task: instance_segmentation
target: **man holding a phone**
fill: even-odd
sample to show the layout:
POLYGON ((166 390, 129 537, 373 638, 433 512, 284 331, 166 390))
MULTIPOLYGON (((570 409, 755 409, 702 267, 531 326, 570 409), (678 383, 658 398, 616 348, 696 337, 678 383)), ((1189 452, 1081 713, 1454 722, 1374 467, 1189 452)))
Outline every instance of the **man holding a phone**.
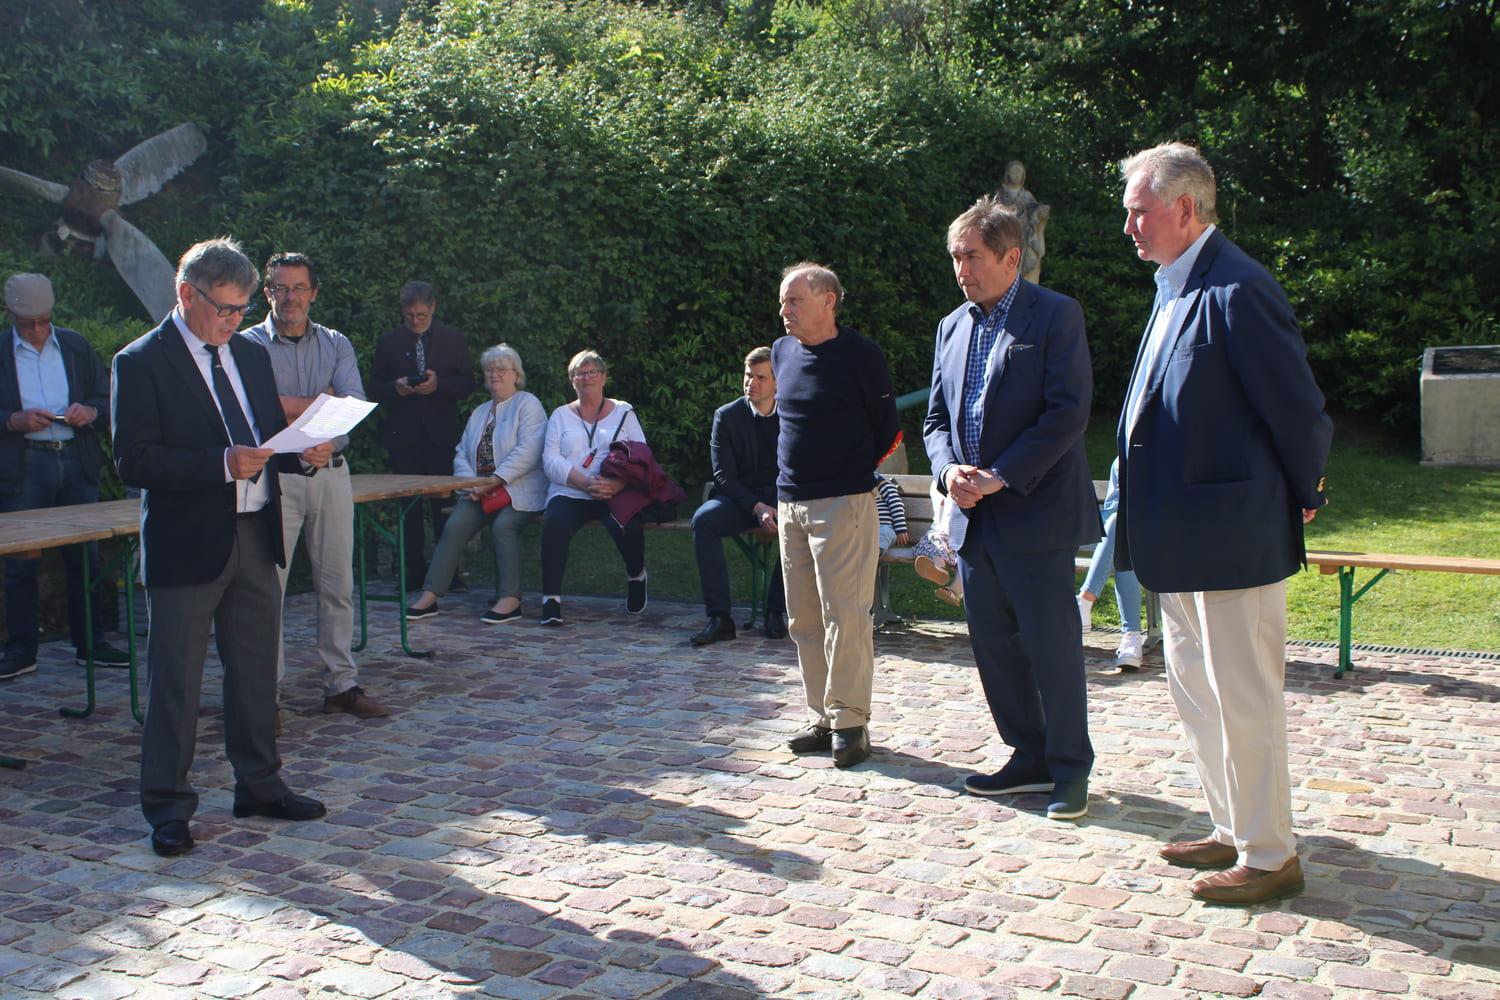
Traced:
MULTIPOLYGON (((409 281, 402 288, 399 297, 404 323, 382 335, 377 342, 367 387, 369 398, 381 404, 384 418, 383 439, 392 473, 451 476, 454 451, 461 433, 457 404, 474 390, 473 366, 462 331, 435 320, 437 304, 433 287, 425 281, 409 281)), ((435 540, 442 535, 444 498, 410 505, 404 523, 407 585, 419 588, 426 575, 422 509, 427 507, 435 540)))
MULTIPOLYGON (((0 510, 5 512, 97 502, 102 458, 99 432, 106 427, 110 385, 100 358, 81 333, 52 325, 54 294, 49 280, 41 274, 15 274, 5 282, 4 297, 10 323, 0 334, 0 510)), ((5 601, 8 636, 0 662, 0 681, 35 671, 39 640, 37 560, 10 557, 5 560, 5 601)), ((93 631, 94 662, 109 666, 128 666, 128 655, 102 642, 98 602, 93 605, 93 621, 85 623, 82 562, 77 546, 62 549, 67 579, 70 632, 79 664, 87 662, 89 630, 93 631)), ((86 554, 97 573, 97 544, 89 543, 86 554)))

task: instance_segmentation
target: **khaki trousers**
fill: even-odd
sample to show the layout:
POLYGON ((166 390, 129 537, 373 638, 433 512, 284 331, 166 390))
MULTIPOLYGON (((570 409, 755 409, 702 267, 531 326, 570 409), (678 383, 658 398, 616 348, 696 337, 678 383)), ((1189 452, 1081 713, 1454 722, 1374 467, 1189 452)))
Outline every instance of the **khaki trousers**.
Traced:
POLYGON ((810 718, 814 724, 837 729, 865 726, 870 719, 873 679, 873 626, 870 612, 878 559, 878 516, 873 492, 806 501, 779 501, 778 510, 781 557, 790 635, 796 644, 810 718))
POLYGON ((1277 870, 1295 854, 1290 801, 1284 681, 1286 629, 1286 583, 1239 590, 1160 594, 1169 687, 1183 723, 1214 824, 1213 839, 1238 849, 1240 863, 1263 870, 1277 870))
MULTIPOLYGON (((352 653, 354 616, 353 537, 354 516, 350 467, 346 461, 337 467, 329 465, 310 477, 287 475, 281 477, 282 531, 287 564, 277 570, 283 601, 293 553, 299 536, 303 537, 312 573, 312 580, 318 608, 316 649, 323 666, 323 685, 327 697, 339 694, 358 685, 358 667, 352 653)), ((279 642, 276 675, 278 688, 285 673, 284 642, 279 642)))

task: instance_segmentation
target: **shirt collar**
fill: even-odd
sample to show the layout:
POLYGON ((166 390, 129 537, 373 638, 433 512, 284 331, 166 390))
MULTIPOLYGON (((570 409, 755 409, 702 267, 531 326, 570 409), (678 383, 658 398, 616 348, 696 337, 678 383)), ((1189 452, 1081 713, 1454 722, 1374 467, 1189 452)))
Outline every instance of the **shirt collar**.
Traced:
POLYGON ((48 337, 40 349, 34 348, 19 332, 13 325, 12 332, 15 345, 18 350, 23 347, 27 350, 40 355, 46 352, 49 347, 60 351, 60 346, 57 341, 55 323, 49 327, 48 337))
POLYGON ((989 318, 1006 314, 1014 301, 1021 283, 1021 279, 1018 275, 997 303, 994 309, 987 314, 978 303, 971 303, 968 310, 976 323, 981 322, 989 318))
POLYGON ((1159 290, 1169 298, 1176 298, 1185 286, 1198 256, 1209 237, 1216 229, 1215 224, 1209 224, 1202 234, 1175 260, 1169 264, 1159 267, 1155 275, 1155 280, 1159 290))
POLYGON ((776 416, 777 414, 776 404, 773 397, 773 404, 769 413, 761 414, 747 396, 742 398, 744 398, 747 406, 755 417, 765 419, 776 416))
POLYGON ((316 332, 317 324, 309 319, 304 334, 300 337, 294 338, 282 334, 273 316, 267 315, 265 323, 272 340, 291 345, 301 344, 316 332))

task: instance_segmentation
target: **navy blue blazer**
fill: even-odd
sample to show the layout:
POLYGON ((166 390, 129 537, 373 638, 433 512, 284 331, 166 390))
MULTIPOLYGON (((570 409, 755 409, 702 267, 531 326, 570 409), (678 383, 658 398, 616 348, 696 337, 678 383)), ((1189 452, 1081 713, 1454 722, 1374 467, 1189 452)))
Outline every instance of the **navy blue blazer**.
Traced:
MULTIPOLYGON (((1323 478, 1333 428, 1307 360, 1305 344, 1287 298, 1271 274, 1216 230, 1200 252, 1155 362, 1133 427, 1127 426, 1128 404, 1116 431, 1120 457, 1116 567, 1135 570, 1143 586, 1160 593, 1256 588, 1285 579, 1305 563, 1302 510, 1324 505, 1323 478)), ((1145 337, 1135 365, 1143 364, 1145 337)))
MULTIPOLYGON (((979 463, 1003 479, 1007 488, 983 498, 969 513, 970 519, 985 518, 1007 545, 1022 552, 1074 547, 1096 541, 1103 535, 1083 441, 1091 406, 1092 372, 1081 307, 1074 299, 1017 278, 1021 282, 1005 324, 988 359, 992 370, 983 409, 979 463)), ((974 325, 966 302, 938 323, 928 412, 924 425, 924 441, 939 488, 946 490, 942 473, 949 464, 964 463, 959 427, 968 354, 974 325)))
POLYGON ((382 441, 389 452, 428 450, 451 454, 460 439, 461 427, 457 405, 474 390, 473 365, 463 332, 434 319, 426 334, 425 365, 435 373, 437 388, 431 395, 399 395, 394 384, 398 378, 416 376, 415 336, 404 324, 381 335, 376 344, 369 378, 364 385, 369 399, 381 404, 383 426, 382 441))
MULTIPOLYGON (((98 435, 108 429, 109 385, 104 368, 98 355, 82 334, 54 325, 53 330, 62 355, 67 379, 69 402, 92 406, 99 414, 92 425, 73 428, 75 445, 85 477, 90 484, 98 484, 102 462, 102 449, 98 435)), ((22 408, 14 355, 16 332, 11 324, 0 335, 0 494, 15 493, 20 487, 24 434, 4 429, 12 413, 22 408)))
MULTIPOLYGON (((144 581, 148 587, 196 585, 213 581, 224 570, 236 539, 236 485, 224 480, 224 450, 232 445, 216 402, 170 316, 159 327, 126 346, 114 357, 113 444, 115 467, 123 483, 144 490, 141 504, 144 581)), ((251 338, 236 333, 228 344, 244 386, 256 424, 264 440, 286 426, 267 350, 251 338)), ((279 472, 301 474, 298 455, 275 455, 264 469, 270 485, 270 516, 260 518, 278 566, 286 565, 281 529, 279 472)))
POLYGON ((710 441, 711 466, 715 484, 712 496, 726 498, 747 517, 751 517, 756 504, 762 501, 754 490, 774 495, 777 471, 776 454, 770 454, 765 483, 747 483, 747 478, 753 475, 761 463, 756 420, 776 421, 779 431, 779 415, 758 417, 747 397, 743 396, 718 408, 714 413, 710 441))

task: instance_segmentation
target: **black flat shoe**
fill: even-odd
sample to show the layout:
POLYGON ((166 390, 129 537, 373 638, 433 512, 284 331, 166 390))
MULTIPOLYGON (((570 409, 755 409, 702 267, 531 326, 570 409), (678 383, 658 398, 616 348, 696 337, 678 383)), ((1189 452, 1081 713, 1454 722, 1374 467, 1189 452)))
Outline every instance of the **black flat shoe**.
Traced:
POLYGON ((235 818, 242 818, 256 816, 292 821, 306 821, 325 817, 327 810, 323 803, 315 799, 289 792, 279 799, 263 802, 235 803, 232 811, 235 818))
POLYGON ((151 835, 151 845, 154 852, 161 857, 171 857, 185 854, 195 846, 187 821, 166 821, 155 828, 151 835))
POLYGON ((419 609, 409 605, 406 610, 406 616, 408 621, 422 619, 439 614, 438 605, 436 602, 426 608, 419 609))
POLYGON ((773 612, 767 612, 763 632, 766 638, 777 640, 787 638, 788 632, 784 617, 781 613, 773 612))
POLYGON ((488 624, 499 624, 521 620, 522 614, 519 604, 515 609, 502 613, 491 609, 481 616, 481 622, 488 624))

